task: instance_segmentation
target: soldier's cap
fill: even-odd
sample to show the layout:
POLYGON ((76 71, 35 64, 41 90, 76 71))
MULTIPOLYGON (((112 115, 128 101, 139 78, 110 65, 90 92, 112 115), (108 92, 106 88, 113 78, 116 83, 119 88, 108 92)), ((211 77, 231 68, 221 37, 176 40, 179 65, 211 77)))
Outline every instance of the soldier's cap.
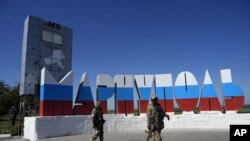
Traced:
POLYGON ((153 94, 151 97, 151 100, 157 101, 158 99, 159 98, 155 95, 157 94, 153 94))

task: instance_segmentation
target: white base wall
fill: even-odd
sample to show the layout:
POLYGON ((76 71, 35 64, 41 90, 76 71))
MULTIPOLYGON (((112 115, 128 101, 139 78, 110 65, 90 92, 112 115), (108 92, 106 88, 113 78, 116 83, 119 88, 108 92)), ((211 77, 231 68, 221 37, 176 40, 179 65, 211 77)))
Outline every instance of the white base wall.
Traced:
MULTIPOLYGON (((91 123, 90 116, 49 116, 47 117, 25 117, 24 124, 24 138, 29 139, 32 141, 43 138, 72 135, 81 134, 92 133, 93 131, 91 123)), ((197 129, 229 129, 229 125, 236 124, 250 124, 250 114, 230 114, 207 113, 203 114, 190 114, 174 115, 170 115, 170 122, 165 118, 164 122, 165 124, 165 129, 190 129, 188 128, 197 129)), ((145 114, 140 116, 135 116, 131 115, 127 116, 116 114, 117 115, 110 114, 108 115, 104 115, 106 122, 104 126, 104 132, 115 132, 135 130, 145 130, 147 127, 146 122, 146 118, 145 114)))

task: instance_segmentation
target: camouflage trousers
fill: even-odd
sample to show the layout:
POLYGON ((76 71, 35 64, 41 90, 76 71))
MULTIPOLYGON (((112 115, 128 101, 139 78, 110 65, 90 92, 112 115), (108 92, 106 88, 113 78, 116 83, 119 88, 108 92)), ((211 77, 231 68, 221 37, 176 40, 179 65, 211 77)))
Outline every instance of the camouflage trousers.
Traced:
POLYGON ((92 137, 92 141, 95 141, 99 136, 99 140, 102 141, 103 141, 103 137, 104 133, 103 130, 103 126, 102 126, 95 128, 95 132, 92 137))
POLYGON ((162 141, 161 132, 161 130, 156 130, 153 132, 154 136, 154 141, 162 141))

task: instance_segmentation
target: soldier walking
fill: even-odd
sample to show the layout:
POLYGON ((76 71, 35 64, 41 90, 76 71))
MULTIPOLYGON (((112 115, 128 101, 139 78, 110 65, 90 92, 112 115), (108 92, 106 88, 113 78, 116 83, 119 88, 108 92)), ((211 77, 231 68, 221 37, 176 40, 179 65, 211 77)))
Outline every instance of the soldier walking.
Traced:
POLYGON ((149 131, 148 134, 147 141, 153 136, 154 140, 155 141, 162 141, 161 132, 161 131, 164 127, 164 117, 167 117, 169 121, 169 115, 165 113, 161 106, 158 102, 158 98, 155 94, 151 96, 151 100, 152 102, 153 103, 149 104, 147 111, 147 127, 149 131))
POLYGON ((105 120, 103 118, 103 111, 101 107, 99 100, 96 104, 95 108, 92 111, 92 115, 91 113, 92 118, 91 121, 92 119, 92 124, 95 131, 95 133, 92 137, 92 141, 95 141, 99 136, 99 140, 102 141, 103 141, 103 134, 104 134, 103 130, 103 126, 105 122, 105 120))

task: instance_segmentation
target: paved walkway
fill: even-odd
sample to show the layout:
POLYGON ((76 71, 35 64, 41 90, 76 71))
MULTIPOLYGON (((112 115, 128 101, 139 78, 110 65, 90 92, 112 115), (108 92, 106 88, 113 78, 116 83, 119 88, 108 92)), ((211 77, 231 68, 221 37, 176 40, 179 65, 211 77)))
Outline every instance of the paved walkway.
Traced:
MULTIPOLYGON (((186 130, 188 129, 184 130, 164 130, 162 133, 163 141, 229 141, 229 131, 227 130, 210 130, 212 129, 206 130, 196 130, 192 129, 186 130)), ((104 140, 107 141, 146 141, 146 133, 143 132, 145 131, 139 130, 134 130, 136 131, 119 132, 105 133, 104 136, 104 140)), ((42 139, 39 141, 90 141, 91 135, 92 134, 82 134, 80 135, 68 136, 62 137, 58 137, 42 139)), ((27 140, 16 137, 17 138, 1 139, 0 139, 5 141, 9 140, 14 141, 27 141, 27 140)))

